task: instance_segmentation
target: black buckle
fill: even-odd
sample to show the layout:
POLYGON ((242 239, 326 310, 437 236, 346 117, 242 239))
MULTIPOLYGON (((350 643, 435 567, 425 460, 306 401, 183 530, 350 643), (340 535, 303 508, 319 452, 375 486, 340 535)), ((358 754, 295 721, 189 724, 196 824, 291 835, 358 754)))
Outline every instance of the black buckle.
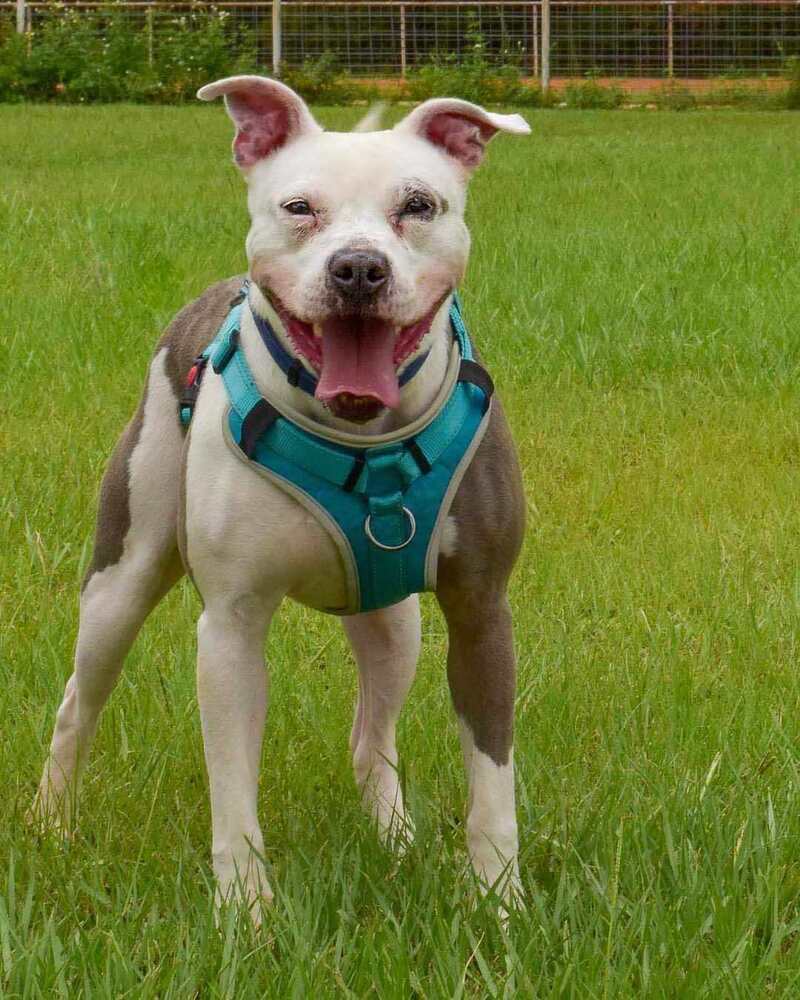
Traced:
POLYGON ((189 371, 186 382, 179 399, 179 411, 182 419, 187 423, 191 420, 198 396, 208 358, 202 355, 195 358, 189 371), (187 420, 183 416, 183 410, 188 410, 189 414, 187 420))
POLYGON ((261 437, 280 416, 279 411, 272 406, 263 396, 248 412, 243 421, 240 434, 239 446, 246 456, 251 459, 255 453, 258 442, 261 437))
POLYGON ((303 367, 301 362, 297 359, 295 359, 287 370, 286 375, 288 383, 293 387, 298 387, 301 372, 303 367))
POLYGON ((228 338, 228 342, 225 346, 225 350, 218 356, 216 351, 212 357, 212 368, 216 374, 222 373, 238 349, 239 332, 238 328, 234 328, 231 332, 228 338))

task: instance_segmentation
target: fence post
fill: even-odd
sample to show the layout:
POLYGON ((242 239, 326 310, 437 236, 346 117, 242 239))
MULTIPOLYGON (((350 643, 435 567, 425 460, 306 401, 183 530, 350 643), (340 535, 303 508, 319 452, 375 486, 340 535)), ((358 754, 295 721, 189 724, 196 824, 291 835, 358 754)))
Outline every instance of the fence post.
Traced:
POLYGON ((538 16, 537 3, 531 4, 532 32, 532 56, 533 60, 532 69, 532 74, 535 79, 539 76, 539 43, 538 16))
POLYGON ((401 77, 405 79, 407 68, 407 54, 406 31, 406 8, 404 4, 401 4, 399 9, 400 23, 400 55, 401 77))
POLYGON ((282 55, 281 17, 280 0, 272 0, 272 65, 273 75, 280 78, 282 55))
POLYGON ((21 35, 26 33, 27 20, 26 0, 16 0, 16 32, 21 35))
POLYGON ((550 85, 550 0, 542 0, 541 17, 541 88, 543 92, 547 92, 550 85))
POLYGON ((148 65, 153 68, 154 62, 154 40, 153 7, 148 7, 146 11, 146 32, 148 65))
POLYGON ((668 0, 667 5, 667 64, 668 76, 671 80, 674 76, 674 6, 672 0, 668 0))

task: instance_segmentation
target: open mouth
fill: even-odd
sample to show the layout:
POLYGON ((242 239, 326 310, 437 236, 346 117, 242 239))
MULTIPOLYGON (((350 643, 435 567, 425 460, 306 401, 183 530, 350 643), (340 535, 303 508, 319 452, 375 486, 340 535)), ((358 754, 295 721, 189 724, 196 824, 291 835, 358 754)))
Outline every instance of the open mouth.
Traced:
POLYGON ((327 405, 334 415, 358 422, 373 420, 385 408, 396 408, 400 400, 398 369, 417 349, 427 333, 443 299, 421 318, 408 326, 399 326, 386 319, 358 315, 329 317, 317 323, 305 322, 290 314, 274 296, 269 296, 296 351, 312 364, 319 377, 315 397, 327 405))

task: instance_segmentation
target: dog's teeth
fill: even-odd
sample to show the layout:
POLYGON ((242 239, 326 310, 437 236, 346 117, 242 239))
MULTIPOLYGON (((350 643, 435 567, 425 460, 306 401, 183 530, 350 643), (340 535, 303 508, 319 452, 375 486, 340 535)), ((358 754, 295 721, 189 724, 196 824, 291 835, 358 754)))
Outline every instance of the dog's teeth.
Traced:
POLYGON ((322 337, 322 324, 318 323, 313 323, 313 333, 316 338, 321 339, 322 337))

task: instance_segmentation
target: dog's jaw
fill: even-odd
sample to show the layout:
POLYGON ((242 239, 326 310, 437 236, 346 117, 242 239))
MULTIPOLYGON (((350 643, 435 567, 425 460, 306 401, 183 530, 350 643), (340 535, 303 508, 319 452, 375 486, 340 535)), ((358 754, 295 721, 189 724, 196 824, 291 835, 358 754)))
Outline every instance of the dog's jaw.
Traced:
POLYGON ((444 293, 414 322, 402 326, 387 319, 371 319, 360 315, 324 317, 314 322, 305 320, 293 314, 272 291, 262 286, 259 290, 278 318, 286 341, 294 354, 319 377, 316 396, 336 417, 362 424, 376 419, 384 409, 396 409, 400 401, 399 373, 405 363, 420 351, 421 344, 430 332, 433 321, 450 293, 444 293))
POLYGON ((249 315, 250 311, 268 321, 285 350, 300 361, 306 371, 318 379, 320 370, 296 346, 273 303, 268 300, 262 291, 260 283, 254 280, 250 292, 250 309, 246 310, 241 329, 241 342, 259 389, 266 398, 284 405, 314 421, 337 430, 358 435, 384 433, 412 423, 432 404, 444 380, 450 356, 449 295, 434 315, 429 329, 421 338, 418 345, 397 368, 398 376, 424 354, 425 360, 418 372, 401 387, 399 405, 394 409, 389 409, 379 402, 369 398, 363 401, 344 396, 324 402, 312 394, 292 385, 266 349, 253 320, 249 315))

